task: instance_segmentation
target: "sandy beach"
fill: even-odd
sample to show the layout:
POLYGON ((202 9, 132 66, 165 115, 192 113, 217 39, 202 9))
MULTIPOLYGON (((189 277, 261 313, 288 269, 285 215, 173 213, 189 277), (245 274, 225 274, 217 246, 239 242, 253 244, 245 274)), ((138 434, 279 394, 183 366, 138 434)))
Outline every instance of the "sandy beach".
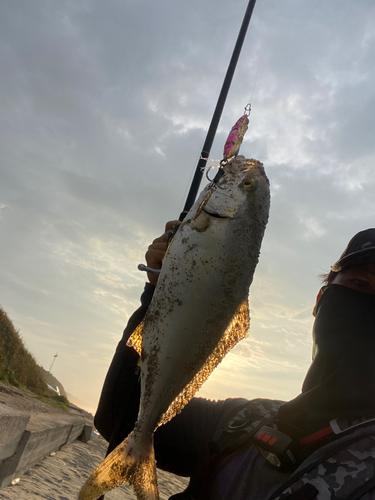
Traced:
MULTIPOLYGON (((10 500, 72 500, 77 498, 79 490, 91 472, 103 459, 106 449, 106 443, 101 437, 86 444, 78 442, 72 444, 59 451, 55 455, 46 457, 22 476, 17 484, 0 489, 0 498, 10 500)), ((187 484, 188 480, 158 470, 160 500, 166 500, 173 494, 183 491, 187 484)), ((105 495, 106 500, 134 500, 135 496, 130 487, 124 485, 105 495)))
MULTIPOLYGON (((46 457, 19 478, 16 484, 0 489, 0 499, 15 500, 73 500, 77 498, 79 490, 92 471, 103 459, 105 455, 107 444, 100 436, 91 440, 86 444, 77 441, 46 457)), ((9 386, 0 386, 0 402, 19 410, 35 414, 44 413, 53 413, 61 411, 53 408, 40 401, 29 394, 9 386)), ((158 471, 159 488, 161 500, 167 500, 173 494, 183 491, 186 487, 188 480, 162 471, 158 471)), ((107 500, 134 500, 135 496, 131 488, 124 485, 105 495, 107 500)))

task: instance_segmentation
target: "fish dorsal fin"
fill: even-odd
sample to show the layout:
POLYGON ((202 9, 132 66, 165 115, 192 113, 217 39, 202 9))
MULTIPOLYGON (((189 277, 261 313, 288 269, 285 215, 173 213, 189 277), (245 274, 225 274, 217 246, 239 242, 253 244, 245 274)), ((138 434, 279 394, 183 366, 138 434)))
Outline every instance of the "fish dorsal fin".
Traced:
POLYGON ((131 335, 128 340, 126 344, 129 348, 130 347, 134 348, 136 352, 140 355, 141 355, 142 344, 142 340, 144 323, 143 320, 137 327, 131 335))
POLYGON ((217 346, 208 358, 203 366, 191 381, 173 401, 166 412, 162 416, 158 426, 163 425, 173 418, 176 414, 180 413, 184 406, 188 403, 229 351, 241 340, 248 336, 250 321, 248 296, 237 309, 232 319, 217 346))

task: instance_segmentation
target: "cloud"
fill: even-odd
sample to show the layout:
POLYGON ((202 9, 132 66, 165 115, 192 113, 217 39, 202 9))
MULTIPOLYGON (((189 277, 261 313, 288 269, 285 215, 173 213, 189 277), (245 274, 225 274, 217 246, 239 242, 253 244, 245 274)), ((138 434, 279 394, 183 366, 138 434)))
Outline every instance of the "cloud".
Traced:
MULTIPOLYGON (((95 404, 112 354, 128 317, 137 307, 145 276, 136 270, 150 242, 162 232, 166 220, 176 218, 181 211, 229 61, 244 12, 243 1, 223 2, 119 1, 37 1, 21 4, 6 0, 0 6, 0 63, 2 78, 0 86, 0 171, 1 303, 16 324, 39 361, 48 367, 57 347, 61 353, 54 369, 70 393, 95 404)), ((354 233, 374 225, 374 104, 374 4, 368 0, 358 5, 348 1, 335 2, 286 0, 282 3, 260 2, 256 5, 210 157, 221 158, 225 137, 251 98, 250 126, 240 152, 263 161, 272 186, 271 213, 251 294, 252 325, 250 339, 241 344, 206 387, 214 394, 230 394, 226 378, 245 396, 293 397, 310 360, 311 309, 320 285, 318 275, 335 262, 354 233), (235 381, 230 376, 236 365, 241 368, 235 381)))

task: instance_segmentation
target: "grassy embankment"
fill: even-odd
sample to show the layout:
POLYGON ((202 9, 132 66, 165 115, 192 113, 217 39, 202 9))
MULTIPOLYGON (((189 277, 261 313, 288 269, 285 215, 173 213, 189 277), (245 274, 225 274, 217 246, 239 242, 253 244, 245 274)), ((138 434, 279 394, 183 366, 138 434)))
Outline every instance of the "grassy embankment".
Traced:
POLYGON ((14 386, 20 389, 31 392, 41 400, 51 405, 66 409, 68 401, 64 398, 60 396, 54 396, 52 392, 48 388, 46 383, 43 378, 39 367, 31 353, 27 350, 22 339, 4 310, 0 306, 0 381, 14 386))

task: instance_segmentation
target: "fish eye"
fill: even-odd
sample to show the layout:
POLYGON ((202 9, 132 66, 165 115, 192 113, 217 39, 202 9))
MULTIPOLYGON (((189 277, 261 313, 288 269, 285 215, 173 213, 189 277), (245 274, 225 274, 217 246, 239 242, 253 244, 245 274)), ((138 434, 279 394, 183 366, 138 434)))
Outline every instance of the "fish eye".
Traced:
POLYGON ((242 185, 245 190, 249 190, 254 188, 256 183, 254 179, 250 179, 252 180, 244 180, 242 185))

